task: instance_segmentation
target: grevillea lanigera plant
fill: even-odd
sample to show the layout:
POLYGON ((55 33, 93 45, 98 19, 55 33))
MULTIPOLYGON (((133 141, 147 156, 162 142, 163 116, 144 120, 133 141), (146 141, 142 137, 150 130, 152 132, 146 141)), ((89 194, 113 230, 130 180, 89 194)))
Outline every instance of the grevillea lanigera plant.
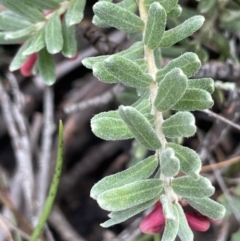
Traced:
POLYGON ((188 79, 194 76, 201 66, 201 62, 196 54, 189 52, 184 53, 179 57, 171 61, 163 68, 158 65, 161 54, 161 48, 169 47, 190 36, 201 27, 204 21, 204 16, 194 16, 176 27, 166 30, 167 18, 173 18, 181 15, 181 8, 176 0, 125 0, 116 4, 106 0, 97 2, 93 8, 95 15, 92 22, 97 26, 106 27, 111 26, 123 31, 141 34, 142 40, 135 43, 128 49, 114 55, 87 58, 82 62, 86 67, 92 69, 95 76, 101 81, 108 83, 120 83, 135 88, 139 96, 138 100, 130 106, 120 106, 117 110, 105 112, 95 115, 91 121, 91 127, 96 136, 109 141, 124 140, 133 138, 148 150, 154 151, 155 153, 124 171, 104 178, 94 185, 91 191, 91 197, 97 201, 101 208, 110 211, 110 219, 100 225, 108 227, 122 222, 150 207, 155 205, 154 210, 142 220, 140 227, 141 231, 147 233, 158 233, 163 231, 162 241, 174 241, 178 235, 182 241, 193 241, 193 235, 191 228, 200 231, 208 230, 211 221, 223 218, 225 211, 223 206, 209 198, 214 192, 214 188, 208 179, 200 175, 201 161, 196 152, 175 142, 176 138, 193 136, 196 131, 194 116, 188 111, 202 110, 212 107, 213 103, 211 95, 214 89, 213 80, 209 78, 197 79, 188 79), (192 211, 186 211, 184 206, 192 206, 192 211), (135 13, 139 11, 139 16, 135 13), (180 172, 185 174, 180 176, 180 172))

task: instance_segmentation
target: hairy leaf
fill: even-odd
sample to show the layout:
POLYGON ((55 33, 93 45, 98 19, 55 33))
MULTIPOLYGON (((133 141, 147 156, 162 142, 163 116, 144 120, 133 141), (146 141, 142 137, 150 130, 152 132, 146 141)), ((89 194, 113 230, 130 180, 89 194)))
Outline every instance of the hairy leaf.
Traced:
POLYGON ((149 8, 150 6, 153 2, 157 2, 161 4, 164 8, 167 13, 169 13, 177 4, 178 0, 144 0, 144 1, 146 8, 149 8))
POLYGON ((167 16, 165 10, 159 3, 155 2, 153 3, 152 3, 149 9, 148 14, 145 31, 144 38, 144 42, 146 46, 150 49, 154 49, 158 47, 159 43, 160 43, 165 30, 167 16))
POLYGON ((164 111, 169 109, 173 106, 183 97, 185 92, 187 88, 187 78, 184 74, 181 69, 177 68, 175 68, 165 75, 164 79, 160 82, 157 95, 154 104, 158 111, 164 111))
POLYGON ((35 27, 30 25, 30 26, 24 29, 19 30, 11 32, 7 32, 6 36, 5 37, 6 40, 17 39, 19 39, 26 36, 30 36, 34 31, 35 29, 35 27))
POLYGON ((151 179, 149 180, 144 180, 138 181, 128 184, 125 185, 121 187, 109 190, 104 192, 98 196, 97 201, 102 209, 104 209, 110 211, 119 211, 127 209, 145 202, 155 198, 160 195, 160 194, 162 190, 162 181, 160 180, 155 179, 151 179))
POLYGON ((29 5, 31 5, 43 10, 51 9, 55 9, 59 8, 59 3, 55 2, 57 1, 51 0, 44 1, 42 0, 23 0, 29 5))
POLYGON ((214 92, 214 80, 211 78, 203 78, 199 79, 190 79, 188 83, 188 88, 192 88, 201 89, 206 91, 210 93, 210 94, 214 92))
POLYGON ((169 138, 188 137, 189 137, 195 134, 196 131, 195 120, 194 116, 191 113, 187 112, 179 112, 174 115, 170 117, 166 120, 164 122, 162 125, 162 130, 165 136, 169 138))
POLYGON ((172 180, 172 187, 174 191, 175 192, 179 195, 183 197, 195 197, 202 198, 210 196, 213 194, 215 189, 214 188, 211 183, 207 178, 200 176, 197 180, 192 178, 189 176, 182 176, 184 177, 179 177, 172 180))
POLYGON ((172 203, 170 199, 164 194, 163 193, 160 197, 160 201, 162 205, 164 216, 166 220, 176 220, 176 218, 174 214, 172 203))
POLYGON ((182 12, 182 8, 178 3, 168 14, 168 18, 170 18, 174 19, 180 16, 182 12))
POLYGON ((146 117, 137 110, 135 108, 128 106, 129 107, 121 106, 119 108, 119 114, 120 116, 126 124, 135 137, 139 143, 143 145, 146 148, 150 150, 156 150, 160 148, 161 144, 156 134, 156 133, 151 124, 146 117))

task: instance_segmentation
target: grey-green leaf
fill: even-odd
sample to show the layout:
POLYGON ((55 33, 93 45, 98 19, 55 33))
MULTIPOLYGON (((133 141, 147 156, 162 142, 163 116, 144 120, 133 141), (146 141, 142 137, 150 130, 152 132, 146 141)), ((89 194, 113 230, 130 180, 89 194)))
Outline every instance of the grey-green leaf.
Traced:
POLYGON ((65 18, 62 25, 63 43, 63 47, 62 52, 64 56, 68 58, 72 58, 72 57, 76 56, 77 50, 77 41, 75 31, 75 26, 67 26, 66 24, 66 20, 65 18))
POLYGON ((193 241, 194 237, 193 233, 188 224, 185 214, 181 205, 177 202, 173 205, 177 208, 179 215, 179 226, 178 235, 181 240, 182 241, 193 241))
POLYGON ((30 56, 23 55, 24 51, 29 47, 31 43, 31 39, 28 39, 20 48, 12 61, 10 67, 9 66, 10 71, 14 71, 20 68, 25 62, 28 58, 30 56))
POLYGON ((161 172, 164 176, 168 177, 172 177, 178 174, 178 173, 180 169, 180 162, 178 158, 176 157, 174 152, 172 148, 166 148, 161 154, 160 156, 161 172))
POLYGON ((210 93, 210 94, 214 92, 214 80, 211 78, 203 78, 199 79, 190 79, 188 82, 188 88, 192 88, 201 89, 206 91, 210 93))
POLYGON ((160 197, 160 202, 161 202, 164 215, 165 219, 168 220, 176 220, 176 218, 174 214, 172 203, 170 199, 164 194, 163 193, 160 197))
POLYGON ((71 26, 80 23, 83 17, 83 14, 86 3, 86 0, 71 0, 67 11, 65 15, 66 21, 66 25, 69 26, 71 26))
POLYGON ((161 192, 163 187, 163 184, 161 180, 154 179, 151 179, 147 180, 143 180, 124 185, 124 186, 106 191, 99 195, 97 199, 99 206, 103 209, 110 211, 119 211, 127 209, 145 202, 155 198, 160 195, 161 192))
POLYGON ((102 1, 97 3, 93 6, 93 10, 96 15, 101 19, 111 26, 124 31, 131 32, 141 32, 144 26, 144 24, 143 20, 133 13, 115 4, 107 2, 102 1))
POLYGON ((111 175, 104 178, 94 185, 92 189, 91 188, 90 196, 95 199, 103 192, 111 189, 120 187, 124 185, 148 178, 154 171, 158 165, 158 161, 157 157, 154 155, 147 158, 133 166, 123 171, 116 174, 111 175))
POLYGON ((35 6, 40 9, 45 10, 51 9, 55 9, 59 8, 59 3, 55 2, 57 1, 51 0, 44 1, 42 0, 24 0, 27 4, 35 6))
POLYGON ((158 111, 164 111, 169 109, 173 106, 183 97, 185 92, 187 88, 187 78, 184 74, 180 68, 175 68, 165 75, 164 79, 160 82, 157 95, 154 104, 158 111))
POLYGON ((107 70, 121 82, 129 86, 141 88, 142 87, 149 87, 152 81, 153 81, 150 75, 144 73, 138 65, 132 61, 120 56, 116 55, 108 58, 104 61, 104 65, 107 70))
POLYGON ((148 14, 145 31, 144 38, 144 42, 146 46, 150 49, 154 49, 157 48, 160 43, 165 30, 167 16, 165 10, 159 3, 155 2, 153 3, 152 3, 149 9, 148 14))
POLYGON ((172 180, 172 187, 175 193, 183 197, 193 197, 202 198, 211 196, 214 192, 214 190, 215 190, 210 181, 206 178, 201 176, 197 179, 194 179, 189 176, 182 176, 184 177, 179 177, 172 180))
POLYGON ((5 37, 6 40, 17 39, 19 39, 26 36, 30 36, 33 32, 35 30, 35 26, 30 25, 29 27, 15 31, 11 32, 7 32, 7 33, 5 37))
POLYGON ((49 53, 54 54, 55 54, 61 51, 63 47, 63 43, 62 26, 60 19, 60 17, 57 12, 56 13, 52 15, 47 24, 45 28, 45 40, 47 49, 49 53))
POLYGON ((135 12, 137 11, 138 5, 137 7, 137 2, 134 0, 124 0, 118 3, 117 4, 117 5, 129 11, 134 13, 135 12))
POLYGON ((143 145, 146 148, 150 150, 156 150, 160 148, 161 147, 161 143, 158 138, 155 131, 152 126, 151 124, 144 115, 134 108, 129 106, 127 107, 123 106, 119 106, 119 114, 122 119, 128 127, 130 131, 131 131, 139 143, 143 145))
POLYGON ((204 198, 198 199, 200 198, 187 197, 189 198, 185 198, 185 199, 191 206, 197 210, 202 214, 212 219, 222 219, 224 216, 226 211, 224 206, 220 204, 209 198, 204 198))
POLYGON ((201 161, 197 153, 193 150, 187 147, 184 147, 180 145, 173 143, 168 143, 168 147, 171 147, 174 151, 176 156, 180 161, 180 167, 181 171, 193 177, 197 178, 202 166, 201 161))
POLYGON ((108 56, 109 58, 109 55, 101 55, 103 56, 89 57, 82 60, 82 63, 86 68, 91 69, 93 68, 93 65, 99 62, 103 62, 108 56))
POLYGON ((203 25, 204 21, 204 17, 202 16, 197 15, 190 18, 181 24, 176 27, 165 32, 162 39, 160 44, 159 47, 165 48, 170 47, 180 41, 186 38, 191 35, 195 32, 203 25))
POLYGON ((103 28, 109 28, 110 26, 105 21, 101 19, 96 15, 94 15, 92 21, 93 24, 98 27, 103 28))
POLYGON ((91 127, 94 134, 100 138, 104 139, 105 140, 124 140, 133 138, 134 136, 129 130, 128 128, 119 115, 117 111, 111 111, 107 112, 103 112, 94 116, 91 120, 91 127))
POLYGON ((14 31, 23 29, 28 27, 32 24, 30 22, 18 15, 13 12, 9 11, 5 11, 0 14, 0 30, 7 31, 14 31))
POLYGON ((185 53, 179 57, 171 61, 163 68, 157 72, 156 78, 159 83, 165 75, 174 68, 180 68, 183 72, 188 78, 196 74, 196 72, 200 69, 201 65, 201 62, 198 57, 195 53, 194 53, 189 52, 185 53))
POLYGON ((199 89, 187 89, 185 93, 178 103, 172 107, 173 110, 184 111, 184 110, 189 111, 202 110, 207 109, 212 107, 214 103, 212 98, 210 94, 207 91, 199 89))
POLYGON ((43 79, 47 85, 51 85, 55 83, 56 79, 55 70, 55 65, 54 60, 52 55, 47 52, 46 48, 44 48, 38 52, 38 65, 40 73, 40 74, 43 78, 43 79))
POLYGON ((112 211, 109 215, 110 219, 100 225, 105 228, 106 228, 122 222, 145 210, 150 207, 154 205, 159 198, 157 197, 155 198, 150 200, 135 206, 125 210, 113 212, 112 211))
POLYGON ((45 38, 44 33, 45 35, 44 29, 39 30, 33 37, 32 37, 30 46, 23 52, 23 55, 30 55, 34 53, 38 52, 43 48, 45 47, 45 38))
POLYGON ((6 8, 20 15, 21 16, 23 16, 30 21, 34 23, 35 23, 47 20, 43 17, 43 15, 39 10, 32 6, 28 4, 27 4, 25 0, 18 1, 16 5, 16 0, 0 0, 0 4, 4 5, 6 8))
POLYGON ((174 241, 176 238, 179 228, 179 215, 178 211, 175 206, 176 205, 172 205, 174 214, 175 215, 175 219, 173 220, 166 220, 166 222, 164 230, 161 241, 174 241))
POLYGON ((169 13, 177 4, 178 0, 144 0, 145 7, 148 9, 150 5, 154 2, 157 2, 161 4, 164 8, 167 13, 169 13))
POLYGON ((179 112, 173 115, 166 120, 164 122, 162 125, 162 130, 165 136, 169 138, 188 137, 190 137, 195 134, 196 131, 195 120, 194 116, 189 112, 185 112, 187 111, 183 112, 179 112))
POLYGON ((174 19, 180 16, 182 12, 182 8, 178 3, 168 14, 168 18, 170 18, 174 19))

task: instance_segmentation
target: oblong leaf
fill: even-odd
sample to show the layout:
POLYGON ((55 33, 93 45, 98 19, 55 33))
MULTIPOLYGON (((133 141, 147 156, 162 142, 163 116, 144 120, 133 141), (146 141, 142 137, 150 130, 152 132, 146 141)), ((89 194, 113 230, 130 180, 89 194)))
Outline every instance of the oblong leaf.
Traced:
POLYGON ((45 40, 47 49, 49 53, 54 54, 55 54, 61 51, 63 47, 63 43, 62 26, 60 19, 60 17, 57 12, 56 13, 52 15, 47 24, 45 28, 45 40))
POLYGON ((180 16, 182 12, 182 8, 178 3, 168 14, 168 18, 170 18, 174 19, 180 16))
POLYGON ((190 197, 185 199, 192 207, 199 211, 203 215, 213 219, 222 219, 224 216, 226 211, 224 206, 220 204, 209 198, 200 198, 202 199, 190 197))
POLYGON ((38 52, 43 48, 45 47, 45 34, 44 29, 39 30, 33 37, 32 37, 30 46, 23 52, 23 55, 30 55, 34 53, 38 52))
POLYGON ((160 82, 166 74, 174 68, 180 68, 183 72, 188 78, 191 77, 197 73, 201 66, 201 62, 198 57, 195 53, 188 52, 175 59, 170 61, 165 67, 161 69, 157 72, 156 77, 157 81, 160 82))
POLYGON ((38 52, 38 65, 40 73, 40 74, 43 78, 44 82, 48 85, 50 85, 54 84, 56 80, 55 69, 55 65, 54 60, 52 55, 47 52, 46 48, 44 48, 38 52))
POLYGON ((31 24, 30 22, 18 15, 13 12, 9 11, 5 11, 0 14, 0 30, 7 31, 14 31, 26 28, 30 26, 31 24))
POLYGON ((0 44, 6 45, 13 44, 19 44, 23 42, 28 41, 26 40, 30 37, 26 36, 22 37, 18 39, 16 39, 6 40, 5 37, 6 36, 8 32, 1 32, 0 30, 0 44))
POLYGON ((67 27, 80 23, 83 18, 84 9, 86 4, 86 0, 71 0, 70 3, 70 4, 65 15, 65 19, 67 27))
POLYGON ((163 213, 166 220, 175 220, 176 218, 173 210, 172 201, 164 194, 163 193, 160 197, 160 201, 162 205, 163 213))
POLYGON ((193 233, 188 224, 185 214, 181 205, 177 202, 173 205, 177 208, 179 215, 179 227, 178 234, 179 238, 183 241, 193 241, 194 237, 193 233))
POLYGON ((172 148, 165 148, 167 149, 163 150, 160 156, 160 162, 161 166, 160 166, 162 174, 167 177, 171 177, 176 176, 180 169, 180 162, 178 158, 176 157, 174 152, 172 148))
POLYGON ((124 186, 106 191, 99 195, 97 199, 99 206, 103 209, 110 211, 121 211, 145 202, 155 198, 160 195, 160 194, 162 190, 162 186, 163 184, 161 180, 153 179, 149 179, 151 180, 143 180, 124 185, 124 186))
POLYGON ((187 78, 184 74, 181 69, 177 68, 175 68, 165 75, 164 79, 160 82, 156 98, 154 102, 155 107, 160 111, 164 111, 169 109, 173 106, 183 97, 185 92, 187 88, 187 78))
POLYGON ((162 130, 165 136, 169 138, 188 137, 190 137, 195 134, 196 131, 195 120, 194 116, 191 113, 187 112, 178 112, 163 122, 162 126, 162 130))
POLYGON ((51 9, 55 9, 59 8, 59 3, 55 2, 57 1, 51 0, 44 1, 40 0, 23 0, 30 5, 32 5, 40 9, 45 10, 51 9))
POLYGON ((134 13, 135 12, 137 11, 138 6, 136 1, 134 0, 124 0, 116 4, 119 6, 129 11, 134 13))
POLYGON ((75 26, 68 26, 66 25, 66 21, 65 18, 62 24, 63 43, 62 53, 65 57, 70 58, 74 58, 72 57, 76 56, 77 50, 77 41, 75 33, 75 26))
POLYGON ((103 112, 94 116, 91 120, 91 127, 94 134, 100 138, 104 139, 105 140, 124 140, 134 138, 134 135, 130 132, 128 128, 121 118, 118 112, 116 111, 110 111, 108 112, 103 112))
POLYGON ((144 115, 134 108, 129 106, 128 107, 122 106, 120 106, 118 112, 119 110, 119 114, 122 119, 126 124, 129 129, 133 134, 139 143, 143 145, 145 147, 150 150, 156 150, 160 148, 161 144, 156 134, 156 133, 151 124, 144 115))
POLYGON ((146 46, 150 49, 154 49, 157 48, 160 43, 164 33, 165 29, 167 16, 165 10, 159 3, 155 2, 153 3, 152 3, 149 9, 148 14, 145 30, 144 37, 144 42, 146 46))
POLYGON ((178 103, 171 108, 174 110, 182 111, 186 110, 189 111, 202 110, 207 109, 212 107, 214 103, 212 98, 210 94, 207 91, 199 89, 187 89, 185 93, 178 103))
POLYGON ((98 2, 93 6, 93 10, 96 15, 101 19, 111 26, 124 31, 131 32, 141 32, 144 26, 144 24, 143 20, 134 14, 127 10, 115 4, 114 4, 107 2, 98 2))
POLYGON ((172 187, 174 191, 174 192, 183 197, 195 197, 202 198, 210 196, 214 193, 215 188, 212 185, 210 181, 206 178, 201 176, 197 179, 194 179, 189 176, 182 176, 184 177, 179 177, 172 180, 172 187))
POLYGON ((37 9, 31 5, 27 4, 25 0, 18 1, 16 5, 16 0, 0 0, 0 4, 4 5, 6 8, 24 17, 30 21, 34 23, 35 23, 47 20, 43 17, 43 14, 37 9))
POLYGON ((169 13, 177 4, 178 0, 144 0, 145 7, 148 9, 153 2, 157 2, 161 4, 164 8, 167 13, 169 13))
POLYGON ((149 87, 152 82, 153 81, 150 75, 143 72, 141 68, 135 63, 132 61, 120 56, 116 55, 108 58, 104 61, 104 64, 105 68, 121 82, 129 86, 141 88, 142 87, 149 87))
POLYGON ((191 35, 195 32, 203 25, 204 21, 204 17, 202 16, 197 15, 190 18, 181 24, 176 27, 165 32, 159 46, 163 48, 170 47, 180 41, 186 38, 191 35))
POLYGON ((5 37, 6 40, 17 39, 19 39, 26 36, 30 36, 33 31, 35 30, 35 26, 30 25, 30 26, 24 29, 22 29, 15 31, 11 32, 7 32, 6 36, 5 37))
POLYGON ((168 147, 171 147, 174 151, 176 156, 180 161, 180 167, 181 171, 193 177, 198 178, 198 175, 201 169, 202 164, 198 154, 193 150, 187 147, 184 147, 180 145, 173 143, 168 143, 168 147))
POLYGON ((211 78, 203 78, 199 79, 190 79, 188 83, 188 88, 192 88, 201 89, 206 91, 210 93, 210 94, 214 92, 214 80, 211 78))
POLYGON ((175 206, 176 205, 172 205, 174 214, 175 215, 175 219, 173 220, 166 220, 166 222, 163 234, 161 240, 162 241, 174 241, 177 235, 179 228, 179 215, 178 211, 175 206))
POLYGON ((94 185, 92 189, 91 188, 90 196, 95 199, 103 192, 111 189, 120 187, 130 183, 148 178, 153 172, 156 168, 158 164, 158 160, 156 156, 155 157, 154 155, 147 158, 133 166, 123 171, 116 174, 111 175, 104 178, 94 185))
POLYGON ((154 205, 159 198, 157 197, 155 198, 150 200, 135 206, 125 210, 113 212, 112 211, 109 215, 110 219, 100 225, 105 228, 106 228, 122 222, 132 217, 141 212, 154 205))

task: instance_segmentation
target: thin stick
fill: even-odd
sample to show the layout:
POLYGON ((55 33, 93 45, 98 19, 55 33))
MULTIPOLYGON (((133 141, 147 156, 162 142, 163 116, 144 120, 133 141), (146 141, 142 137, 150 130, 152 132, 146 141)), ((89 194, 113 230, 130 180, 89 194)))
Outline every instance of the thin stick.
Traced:
POLYGON ((0 217, 0 226, 2 226, 5 231, 5 232, 7 236, 7 240, 10 241, 14 241, 10 231, 9 230, 7 226, 0 217))
POLYGON ((215 113, 210 110, 202 110, 201 112, 207 113, 208 115, 217 119, 223 122, 224 122, 229 125, 235 128, 240 131, 240 126, 233 122, 227 119, 226 118, 215 113))

